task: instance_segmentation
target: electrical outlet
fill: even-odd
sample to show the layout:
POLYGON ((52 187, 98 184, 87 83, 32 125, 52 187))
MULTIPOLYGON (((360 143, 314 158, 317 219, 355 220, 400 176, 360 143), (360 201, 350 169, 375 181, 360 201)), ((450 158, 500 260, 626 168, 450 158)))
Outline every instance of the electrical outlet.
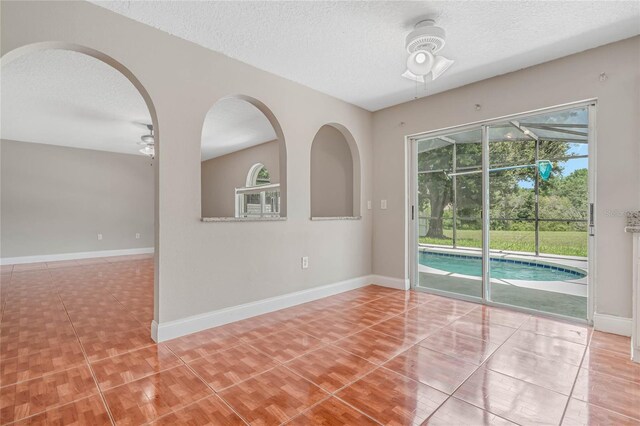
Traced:
POLYGON ((103 239, 103 235, 100 233, 98 233, 97 236, 97 240, 101 240, 103 239))
POLYGON ((381 209, 387 209, 387 200, 381 200, 381 209))
POLYGON ((136 239, 140 239, 141 235, 140 233, 136 233, 135 236, 136 239))
POLYGON ((370 210, 372 209, 372 204, 371 200, 368 200, 367 203, 367 209, 370 210))
POLYGON ((308 256, 305 256, 301 258, 301 263, 302 269, 307 269, 309 266, 309 260, 308 256))

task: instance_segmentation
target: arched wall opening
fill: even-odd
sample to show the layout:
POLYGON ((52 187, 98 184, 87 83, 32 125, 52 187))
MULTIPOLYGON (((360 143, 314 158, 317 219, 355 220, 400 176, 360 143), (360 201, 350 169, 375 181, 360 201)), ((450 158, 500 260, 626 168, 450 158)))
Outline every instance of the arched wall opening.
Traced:
POLYGON ((311 178, 310 199, 311 218, 342 217, 360 217, 360 211, 361 187, 360 176, 361 172, 359 151, 354 138, 347 128, 337 123, 330 123, 322 126, 315 135, 311 146, 310 171, 311 178))
POLYGON ((207 112, 202 128, 201 151, 201 208, 203 220, 210 221, 232 218, 239 220, 268 220, 286 217, 286 144, 280 124, 269 108, 257 99, 243 95, 232 95, 218 100, 207 112))
MULTIPOLYGON (((143 256, 149 268, 142 271, 145 296, 141 306, 124 306, 143 324, 151 324, 152 320, 157 320, 159 311, 158 301, 159 273, 158 263, 159 249, 158 216, 158 175, 157 158, 159 154, 159 139, 160 131, 155 107, 148 92, 134 74, 119 61, 95 49, 71 43, 54 41, 25 45, 3 54, 0 63, 3 70, 8 66, 29 64, 32 56, 75 54, 82 57, 86 56, 85 62, 93 61, 101 66, 105 65, 113 74, 132 85, 130 89, 141 97, 140 104, 146 110, 145 119, 135 123, 136 117, 117 116, 105 117, 104 110, 83 109, 70 98, 69 105, 75 107, 79 126, 84 122, 83 131, 90 127, 91 120, 100 121, 101 128, 113 125, 114 134, 123 135, 123 127, 134 128, 135 137, 130 140, 117 140, 118 148, 75 145, 43 140, 14 140, 6 142, 7 146, 11 145, 11 155, 24 154, 39 149, 38 157, 47 158, 44 164, 49 171, 57 167, 66 180, 46 182, 48 186, 59 184, 58 197, 41 198, 40 204, 52 205, 56 201, 55 207, 45 212, 47 220, 56 220, 72 213, 80 215, 85 223, 75 229, 78 239, 70 244, 71 235, 60 243, 60 254, 48 251, 31 256, 24 256, 29 251, 38 250, 38 241, 27 249, 19 247, 20 251, 14 261, 21 262, 20 258, 68 259, 69 264, 76 264, 76 259, 106 256, 104 262, 116 260, 115 254, 149 253, 153 248, 153 266, 148 254, 143 256), (82 202, 85 192, 89 190, 89 184, 97 183, 102 188, 106 188, 108 192, 93 194, 109 206, 109 194, 122 190, 122 198, 134 196, 135 191, 142 190, 146 192, 144 214, 151 219, 145 219, 145 231, 138 231, 139 224, 134 224, 128 232, 102 224, 90 212, 99 207, 87 198, 82 202), (140 136, 150 134, 148 126, 153 126, 153 141, 147 139, 146 148, 150 142, 155 150, 155 160, 141 154, 140 136), (127 168, 122 179, 133 178, 119 183, 111 181, 108 174, 117 167, 127 168), (92 181, 82 179, 83 173, 89 173, 92 181), (128 250, 123 247, 129 244, 128 238, 133 241, 128 250), (131 147, 121 150, 130 141, 131 147), (81 249, 85 243, 89 245, 86 250, 81 249), (131 183, 136 189, 126 188, 131 183), (136 248, 143 244, 149 247, 136 248), (141 182, 149 182, 148 187, 141 182), (140 182, 133 180, 140 177, 140 182), (74 188, 69 187, 70 181, 74 188)), ((51 122, 55 121, 61 109, 51 102, 51 122)), ((16 188, 16 183, 29 186, 29 182, 14 179, 7 182, 3 179, 4 184, 16 188)), ((22 208, 33 210, 33 198, 24 202, 22 208)), ((46 168, 34 166, 38 173, 45 177, 46 168)), ((69 127, 70 136, 77 137, 73 127, 69 127)), ((13 190, 3 191, 3 198, 8 197, 13 190)), ((125 220, 129 212, 123 212, 120 219, 125 220)), ((42 236, 51 239, 55 238, 55 233, 42 236)), ((20 226, 17 222, 11 225, 3 221, 4 226, 20 226)), ((29 69, 20 70, 29 78, 29 69)), ((46 130, 50 124, 39 123, 46 130)), ((96 91, 110 89, 96 87, 96 91)), ((11 160, 3 155, 4 162, 11 160)), ((4 251, 2 256, 12 256, 4 251)), ((73 107, 64 111, 73 111, 73 107)), ((43 102, 52 101, 44 98, 43 102)), ((84 68, 77 72, 85 72, 84 68)), ((3 146, 5 136, 3 131, 3 146)))

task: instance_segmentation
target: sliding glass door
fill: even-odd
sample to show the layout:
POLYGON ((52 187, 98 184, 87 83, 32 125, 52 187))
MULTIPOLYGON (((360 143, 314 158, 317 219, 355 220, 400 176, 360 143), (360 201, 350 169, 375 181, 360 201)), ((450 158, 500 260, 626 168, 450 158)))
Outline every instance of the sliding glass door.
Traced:
POLYGON ((593 227, 589 213, 591 192, 589 167, 590 121, 590 105, 488 122, 444 132, 430 133, 413 138, 414 165, 412 206, 415 213, 412 227, 416 265, 411 283, 418 289, 582 319, 588 319, 589 245, 593 227))

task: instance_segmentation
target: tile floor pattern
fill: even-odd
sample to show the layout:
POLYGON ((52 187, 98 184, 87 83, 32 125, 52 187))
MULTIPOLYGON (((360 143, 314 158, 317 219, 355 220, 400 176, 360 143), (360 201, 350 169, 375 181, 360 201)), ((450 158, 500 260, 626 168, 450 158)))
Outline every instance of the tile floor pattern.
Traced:
POLYGON ((153 264, 148 256, 139 256, 1 267, 0 375, 0 424, 79 424, 306 425, 409 425, 535 425, 640 425, 640 365, 629 361, 629 339, 593 331, 586 327, 421 293, 369 286, 277 312, 215 328, 156 345, 149 339, 149 325, 152 318, 153 264))

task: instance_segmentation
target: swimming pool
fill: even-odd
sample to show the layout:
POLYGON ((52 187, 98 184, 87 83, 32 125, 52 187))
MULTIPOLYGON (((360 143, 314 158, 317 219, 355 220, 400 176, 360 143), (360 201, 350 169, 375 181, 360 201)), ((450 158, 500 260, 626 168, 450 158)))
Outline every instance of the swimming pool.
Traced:
MULTIPOLYGON (((491 278, 536 281, 554 281, 575 280, 585 277, 586 273, 581 270, 568 268, 561 265, 553 265, 517 259, 490 258, 491 278)), ((461 254, 420 251, 419 256, 419 263, 432 268, 459 274, 482 277, 482 265, 480 257, 461 254)))

